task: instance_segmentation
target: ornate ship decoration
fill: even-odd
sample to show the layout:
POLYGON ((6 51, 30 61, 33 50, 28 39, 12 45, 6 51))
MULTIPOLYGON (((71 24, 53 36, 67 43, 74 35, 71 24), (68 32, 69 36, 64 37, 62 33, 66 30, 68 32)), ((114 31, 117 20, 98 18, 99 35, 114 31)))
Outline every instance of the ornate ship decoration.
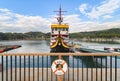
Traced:
POLYGON ((50 44, 51 52, 69 52, 69 25, 61 22, 63 22, 62 12, 66 12, 67 11, 62 11, 61 7, 60 5, 59 11, 55 11, 55 12, 59 12, 59 16, 57 18, 58 23, 56 24, 51 24, 51 33, 50 44))

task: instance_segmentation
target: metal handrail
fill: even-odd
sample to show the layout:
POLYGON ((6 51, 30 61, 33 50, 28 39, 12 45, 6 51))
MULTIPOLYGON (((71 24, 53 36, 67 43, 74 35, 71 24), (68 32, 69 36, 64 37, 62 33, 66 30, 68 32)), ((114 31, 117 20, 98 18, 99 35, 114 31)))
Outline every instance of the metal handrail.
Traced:
POLYGON ((120 56, 120 53, 1 53, 0 56, 60 56, 58 55, 65 56, 120 56))
POLYGON ((91 81, 95 80, 96 81, 113 81, 118 81, 119 79, 118 75, 120 74, 120 70, 117 61, 120 61, 116 58, 120 56, 120 53, 0 53, 1 61, 1 77, 0 81, 18 81, 16 80, 22 81, 28 79, 28 81, 31 81, 31 77, 32 77, 32 81, 36 81, 36 79, 39 81, 55 81, 59 80, 59 76, 57 77, 52 71, 50 67, 57 56, 58 58, 56 59, 63 57, 62 59, 66 61, 68 65, 68 69, 67 73, 60 77, 62 77, 62 79, 60 79, 60 81, 69 81, 69 80, 73 81, 77 79, 77 81, 89 81, 88 79, 92 80, 91 81), (92 61, 88 63, 94 63, 94 66, 90 67, 88 65, 84 65, 84 61, 87 60, 92 61), (52 56, 54 60, 50 59, 52 60, 49 61, 50 56, 52 59, 52 56), (91 76, 89 75, 90 73, 91 75, 91 76), (98 56, 99 58, 96 57, 98 56), (54 58, 55 56, 55 59, 54 58), (113 57, 115 58, 112 58, 113 57), (36 75, 38 76, 35 76, 36 75), (44 78, 45 77, 47 78, 44 78))

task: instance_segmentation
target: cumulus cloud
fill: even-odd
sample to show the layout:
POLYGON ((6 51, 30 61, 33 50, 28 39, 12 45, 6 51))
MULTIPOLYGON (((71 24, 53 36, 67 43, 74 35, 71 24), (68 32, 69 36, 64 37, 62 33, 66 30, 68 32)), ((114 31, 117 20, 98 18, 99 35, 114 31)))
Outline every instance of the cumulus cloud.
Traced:
POLYGON ((86 11, 85 11, 87 8, 87 4, 82 4, 79 8, 80 12, 84 14, 86 14, 86 11))
POLYGON ((0 26, 1 30, 0 31, 3 32, 22 32, 35 31, 39 31, 46 32, 50 31, 50 30, 49 26, 50 22, 47 18, 44 18, 40 16, 28 16, 15 13, 14 13, 11 11, 7 9, 0 9, 0 26))
POLYGON ((88 16, 88 17, 97 19, 102 16, 109 15, 110 15, 115 12, 116 9, 120 8, 120 0, 105 0, 104 2, 100 2, 102 3, 98 6, 96 6, 92 7, 91 11, 89 12, 85 11, 87 10, 88 7, 89 9, 89 5, 85 4, 80 5, 79 9, 81 13, 82 13, 88 16))
POLYGON ((113 17, 110 15, 106 15, 102 17, 105 19, 109 19, 113 17))
MULTIPOLYGON (((0 32, 22 32, 37 31, 46 32, 50 32, 50 24, 53 23, 57 23, 55 18, 53 17, 49 18, 45 18, 40 16, 29 16, 16 13, 13 12, 7 9, 0 9, 0 32)), ((70 26, 70 32, 76 32, 89 31, 93 31, 107 29, 113 28, 120 27, 120 20, 112 22, 106 22, 102 23, 95 21, 97 22, 93 21, 82 21, 82 18, 81 20, 78 14, 73 14, 71 15, 66 15, 64 18, 64 23, 68 23, 70 26)), ((106 18, 110 18, 112 16, 107 15, 103 16, 106 18)), ((85 7, 85 6, 86 5, 82 6, 85 7)))
MULTIPOLYGON (((106 22, 102 23, 104 22, 101 23, 97 21, 82 21, 82 19, 80 19, 78 14, 73 14, 75 15, 67 15, 64 20, 64 22, 68 23, 70 26, 70 32, 77 32, 90 31, 95 31, 107 29, 116 28, 120 28, 120 20, 112 22, 106 22)), ((108 17, 106 16, 110 17, 112 16, 107 15, 105 16, 108 17)))

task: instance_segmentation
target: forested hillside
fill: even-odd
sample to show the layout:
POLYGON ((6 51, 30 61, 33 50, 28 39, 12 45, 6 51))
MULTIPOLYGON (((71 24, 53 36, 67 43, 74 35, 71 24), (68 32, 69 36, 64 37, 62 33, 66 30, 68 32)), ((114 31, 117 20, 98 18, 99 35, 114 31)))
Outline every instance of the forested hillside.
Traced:
MULTIPOLYGON (((120 28, 116 28, 112 29, 99 31, 85 32, 70 33, 70 38, 71 38, 75 39, 73 38, 77 39, 81 38, 79 39, 84 38, 120 38, 120 28)), ((21 33, 2 33, 1 31, 0 36, 0 40, 20 40, 35 39, 49 39, 50 37, 50 33, 37 32, 33 32, 21 33)))
POLYGON ((86 32, 72 33, 70 35, 71 38, 89 38, 87 37, 92 38, 120 38, 120 28, 116 28, 107 30, 98 31, 86 32))

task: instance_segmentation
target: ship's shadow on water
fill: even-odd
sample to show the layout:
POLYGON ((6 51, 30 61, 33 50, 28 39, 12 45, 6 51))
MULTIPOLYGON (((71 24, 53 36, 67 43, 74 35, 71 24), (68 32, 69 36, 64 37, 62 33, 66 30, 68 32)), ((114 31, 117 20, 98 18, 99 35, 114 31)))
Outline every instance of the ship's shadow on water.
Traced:
MULTIPOLYGON (((88 67, 89 68, 93 68, 98 67, 96 68, 104 67, 106 67, 95 60, 97 58, 91 57, 77 56, 63 56, 62 59, 66 61, 68 65, 68 67, 73 68, 84 68, 88 67)), ((49 57, 51 58, 51 62, 53 62, 53 61, 58 59, 57 55, 56 57, 49 57)))
MULTIPOLYGON (((68 67, 73 68, 105 68, 105 67, 109 68, 110 66, 110 57, 96 57, 86 56, 88 57, 84 56, 63 56, 62 59, 66 61, 68 65, 68 67), (107 61, 107 65, 106 63, 107 61)), ((55 60, 59 59, 58 58, 57 56, 55 57, 50 57, 51 61, 51 63, 55 60)), ((114 68, 115 67, 114 64, 111 66, 114 68)), ((113 62, 114 63, 114 60, 112 60, 112 64, 113 62)))

